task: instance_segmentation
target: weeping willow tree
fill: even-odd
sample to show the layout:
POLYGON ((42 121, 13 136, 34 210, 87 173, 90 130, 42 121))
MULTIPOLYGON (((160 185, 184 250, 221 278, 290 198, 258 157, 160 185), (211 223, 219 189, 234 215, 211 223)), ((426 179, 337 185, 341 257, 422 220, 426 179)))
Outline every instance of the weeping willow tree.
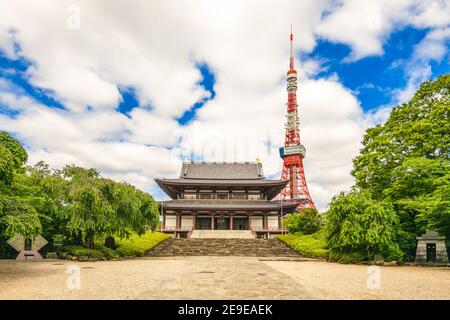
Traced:
POLYGON ((114 235, 121 237, 126 237, 132 232, 143 234, 147 228, 155 229, 156 225, 159 220, 158 206, 151 196, 126 183, 120 183, 101 177, 98 171, 91 169, 85 169, 73 166, 67 166, 62 171, 62 176, 67 181, 64 197, 66 204, 62 212, 66 223, 67 230, 70 234, 82 237, 87 248, 93 248, 95 237, 100 237, 114 235))

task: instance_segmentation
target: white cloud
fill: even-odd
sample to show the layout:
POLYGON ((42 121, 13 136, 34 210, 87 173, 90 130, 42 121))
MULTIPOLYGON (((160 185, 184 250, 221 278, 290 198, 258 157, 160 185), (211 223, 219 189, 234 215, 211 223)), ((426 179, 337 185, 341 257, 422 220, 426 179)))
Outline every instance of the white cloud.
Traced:
POLYGON ((317 29, 318 34, 328 40, 349 45, 352 49, 351 55, 347 59, 351 61, 372 55, 379 55, 383 54, 383 42, 393 30, 402 28, 406 26, 412 26, 422 28, 439 28, 450 24, 450 5, 448 1, 442 0, 376 0, 370 1, 352 0, 336 1, 336 2, 329 14, 325 16, 317 29))
MULTIPOLYGON (((290 21, 294 26, 296 54, 306 55, 315 48, 317 34, 330 40, 351 45, 353 59, 381 53, 383 41, 395 26, 409 24, 444 29, 445 17, 441 14, 448 6, 417 6, 418 1, 374 1, 368 6, 350 0, 336 6, 333 1, 195 1, 167 1, 163 2, 135 1, 132 6, 128 1, 43 1, 35 2, 17 0, 0 2, 0 48, 11 58, 24 57, 34 64, 25 72, 31 84, 45 90, 64 105, 66 110, 47 108, 8 83, 0 81, 0 104, 20 112, 15 118, 0 115, 0 128, 13 132, 25 142, 30 153, 30 164, 43 159, 56 168, 69 163, 98 168, 108 177, 129 182, 149 191, 154 191, 153 177, 178 177, 181 157, 190 155, 190 150, 206 160, 227 161, 253 161, 257 156, 262 159, 266 176, 278 177, 281 166, 277 147, 282 144, 286 96, 284 85, 289 53, 288 33, 290 21), (196 119, 183 128, 175 120, 195 103, 210 96, 200 85, 201 75, 195 64, 204 61, 216 73, 215 98, 198 110, 196 119), (139 102, 126 116, 116 111, 121 99, 119 88, 133 88, 139 102), (74 13, 66 10, 74 5, 80 8, 80 29, 69 29, 67 23, 74 13)), ((388 108, 365 115, 352 92, 340 84, 337 76, 316 80, 309 79, 324 69, 320 58, 298 62, 300 77, 299 99, 302 141, 308 150, 305 165, 310 191, 319 208, 324 209, 334 194, 352 185, 351 160, 357 153, 366 126, 385 120, 388 108)), ((437 42, 432 60, 441 56, 437 42)))
POLYGON ((399 90, 394 91, 396 103, 403 103, 410 99, 421 83, 426 80, 430 79, 432 73, 431 62, 441 62, 446 57, 448 57, 448 48, 450 41, 450 26, 445 28, 439 28, 431 31, 415 46, 413 54, 405 64, 404 70, 408 80, 406 86, 399 90))

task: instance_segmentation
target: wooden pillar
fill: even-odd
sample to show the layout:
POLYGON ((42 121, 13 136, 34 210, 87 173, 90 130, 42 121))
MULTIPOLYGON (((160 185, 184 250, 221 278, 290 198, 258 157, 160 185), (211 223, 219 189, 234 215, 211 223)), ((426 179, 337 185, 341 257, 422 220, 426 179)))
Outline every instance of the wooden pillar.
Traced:
POLYGON ((181 227, 181 216, 180 214, 176 214, 176 228, 178 231, 181 227))
POLYGON ((278 217, 278 230, 282 230, 282 222, 281 215, 279 212, 278 217))
POLYGON ((268 225, 268 213, 265 213, 263 217, 265 224, 264 230, 266 231, 266 238, 270 237, 269 236, 268 225))
POLYGON ((163 230, 165 230, 166 226, 166 216, 167 215, 163 214, 162 229, 163 230))
POLYGON ((232 230, 233 230, 233 215, 235 214, 230 214, 229 217, 229 222, 230 224, 229 229, 232 230))
POLYGON ((193 212, 193 225, 192 230, 195 230, 196 228, 196 221, 197 213, 195 212, 193 212))
POLYGON ((251 218, 252 214, 250 212, 247 216, 247 229, 250 230, 251 230, 251 218))
POLYGON ((266 212, 264 215, 263 213, 263 229, 266 230, 267 230, 268 226, 267 220, 268 220, 266 212))
POLYGON ((212 214, 211 217, 211 230, 214 230, 215 228, 215 214, 212 214))

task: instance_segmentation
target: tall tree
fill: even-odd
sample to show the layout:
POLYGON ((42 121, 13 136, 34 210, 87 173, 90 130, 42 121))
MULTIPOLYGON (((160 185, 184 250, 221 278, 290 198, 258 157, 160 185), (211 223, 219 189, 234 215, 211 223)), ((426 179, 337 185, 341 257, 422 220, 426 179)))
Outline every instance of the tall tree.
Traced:
POLYGON ((10 237, 17 234, 21 234, 26 237, 33 237, 37 235, 42 231, 42 227, 40 221, 38 213, 29 201, 29 199, 20 197, 16 192, 16 181, 20 180, 20 177, 24 175, 26 162, 28 157, 26 151, 17 140, 5 132, 0 132, 0 236, 5 237, 10 237))
POLYGON ((354 160, 354 168, 352 173, 356 179, 356 185, 359 189, 368 191, 373 199, 392 202, 395 211, 400 220, 401 234, 399 242, 402 249, 411 258, 414 254, 416 243, 415 236, 423 233, 425 229, 435 227, 450 240, 450 230, 449 221, 441 210, 447 210, 443 201, 443 192, 450 187, 450 75, 446 74, 433 81, 427 81, 423 83, 410 101, 394 108, 385 124, 367 130, 363 140, 363 147, 360 153, 354 160))
POLYGON ((84 239, 86 247, 90 248, 94 248, 94 237, 104 235, 112 232, 115 218, 113 208, 101 192, 99 180, 99 173, 93 169, 85 169, 74 166, 66 166, 62 172, 64 178, 68 181, 65 193, 65 204, 63 212, 64 216, 67 221, 66 227, 69 233, 75 236, 80 236, 84 239))
POLYGON ((360 153, 354 160, 354 168, 352 172, 356 179, 357 187, 370 191, 375 199, 383 199, 386 195, 386 191, 396 180, 395 169, 402 165, 404 160, 413 157, 419 158, 449 160, 450 144, 450 75, 446 74, 433 81, 427 81, 423 83, 412 99, 408 102, 393 108, 386 123, 367 130, 363 140, 363 147, 360 153))
POLYGON ((133 231, 139 234, 145 233, 146 228, 155 229, 156 224, 159 220, 159 213, 157 205, 151 196, 137 189, 132 185, 125 183, 118 183, 107 179, 103 179, 101 185, 102 192, 111 205, 116 215, 116 219, 114 220, 112 229, 118 236, 123 237, 129 235, 130 231, 133 231))
POLYGON ((158 206, 151 196, 126 183, 120 183, 107 179, 102 178, 96 170, 79 168, 74 166, 66 166, 61 174, 66 181, 63 212, 67 231, 73 235, 83 237, 86 247, 93 248, 95 237, 100 237, 114 235, 121 237, 126 237, 133 231, 141 235, 148 227, 154 229, 159 218, 158 206))

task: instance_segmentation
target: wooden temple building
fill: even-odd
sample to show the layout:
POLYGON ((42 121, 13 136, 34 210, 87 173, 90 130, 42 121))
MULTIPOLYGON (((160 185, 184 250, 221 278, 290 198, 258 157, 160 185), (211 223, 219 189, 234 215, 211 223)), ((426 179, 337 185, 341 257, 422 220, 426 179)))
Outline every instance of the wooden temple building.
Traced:
POLYGON ((162 219, 162 232, 170 233, 177 237, 189 237, 193 230, 251 230, 257 237, 269 237, 284 232, 281 221, 283 215, 294 212, 298 204, 274 200, 275 196, 284 188, 288 181, 265 179, 261 163, 226 163, 184 162, 178 179, 154 179, 171 200, 159 202, 162 219))

